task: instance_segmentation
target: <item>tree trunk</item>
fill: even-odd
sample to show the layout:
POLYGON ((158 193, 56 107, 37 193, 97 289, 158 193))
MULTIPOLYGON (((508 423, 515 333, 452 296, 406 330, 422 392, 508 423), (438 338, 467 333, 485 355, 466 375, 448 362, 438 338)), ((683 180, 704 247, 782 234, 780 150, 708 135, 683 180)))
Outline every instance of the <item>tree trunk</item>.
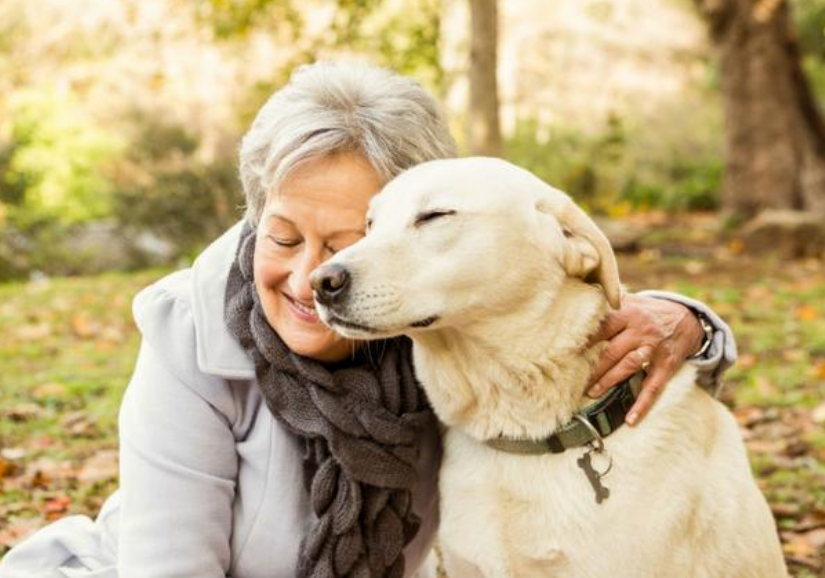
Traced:
POLYGON ((497 0, 470 0, 471 22, 470 87, 470 110, 468 128, 468 142, 471 153, 475 155, 501 156, 501 137, 499 119, 499 107, 497 77, 497 0))
POLYGON ((825 212, 825 125, 804 74, 787 0, 693 0, 709 25, 712 38, 721 55, 721 76, 726 136, 725 150, 726 162, 722 200, 724 209, 747 219, 766 209, 784 209, 825 212))

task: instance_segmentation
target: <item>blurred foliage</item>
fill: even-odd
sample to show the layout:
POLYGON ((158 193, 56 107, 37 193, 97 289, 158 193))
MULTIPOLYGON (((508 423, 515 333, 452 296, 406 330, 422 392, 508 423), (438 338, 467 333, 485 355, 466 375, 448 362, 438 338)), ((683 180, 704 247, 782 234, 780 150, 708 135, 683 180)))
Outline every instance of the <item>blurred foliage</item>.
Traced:
POLYGON ((114 178, 115 189, 113 215, 126 232, 150 231, 176 248, 176 258, 192 251, 218 236, 241 217, 242 198, 233 148, 228 155, 203 159, 199 157, 199 142, 196 136, 180 125, 138 113, 132 124, 139 128, 129 151, 114 178))
POLYGON ((285 35, 294 39, 300 37, 304 24, 304 19, 291 0, 196 0, 194 3, 197 17, 211 27, 216 37, 225 39, 240 36, 244 36, 259 27, 265 26, 270 34, 285 35))
POLYGON ((825 59, 825 0, 792 0, 791 5, 801 49, 807 55, 821 59, 825 59))
MULTIPOLYGON (((98 221, 131 237, 147 233, 174 246, 174 257, 192 254, 241 215, 241 196, 235 168, 238 135, 273 91, 284 84, 295 67, 327 57, 364 57, 417 79, 442 98, 453 81, 442 66, 442 16, 449 16, 449 0, 420 0, 413 11, 405 0, 168 0, 176 9, 160 27, 144 4, 126 3, 123 14, 104 0, 95 5, 95 17, 75 23, 58 10, 40 10, 25 0, 0 1, 0 279, 39 269, 49 273, 81 272, 101 262, 71 242, 98 221), (206 53, 222 65, 237 57, 240 66, 220 68, 220 78, 242 78, 231 90, 213 84, 209 60, 196 60, 194 54, 206 53), (262 38, 278 48, 276 61, 251 61, 248 55, 262 38), (133 28, 141 22, 155 26, 145 38, 133 28), (126 52, 132 60, 111 62, 126 52), (315 17, 329 24, 319 29, 315 17), (153 111, 128 115, 127 110, 153 111)), ((673 211, 716 209, 721 170, 721 121, 711 117, 718 108, 718 64, 712 59, 692 77, 697 83, 674 98, 673 110, 645 111, 646 119, 628 119, 626 111, 607 117, 600 130, 584 129, 563 118, 547 127, 528 117, 518 122, 507 143, 507 157, 568 192, 592 210, 615 216, 657 208, 673 211)), ((825 101, 825 0, 791 0, 808 74, 819 97, 825 101)), ((592 5, 593 18, 602 21, 611 17, 610 1, 592 5)), ((460 109, 451 115, 455 128, 462 122, 460 109)), ((123 267, 140 266, 140 261, 127 260, 123 267)))
POLYGON ((0 200, 11 223, 23 228, 47 221, 56 221, 63 224, 85 222, 105 216, 110 212, 112 185, 105 175, 105 168, 120 156, 124 144, 121 138, 98 127, 83 112, 71 95, 63 95, 47 91, 18 94, 11 106, 10 139, 0 152, 0 200))
POLYGON ((316 60, 318 56, 339 49, 370 55, 378 64, 415 77, 439 94, 443 93, 445 79, 440 60, 439 45, 441 25, 442 0, 420 0, 413 11, 406 4, 384 0, 330 0, 325 4, 334 8, 330 25, 321 37, 303 38, 306 22, 294 0, 199 0, 197 12, 199 18, 211 25, 216 37, 226 39, 247 35, 256 30, 264 30, 269 34, 294 40, 304 39, 304 46, 298 49, 290 64, 267 87, 268 91, 284 82, 295 67, 316 60))
POLYGON ((820 103, 825 107, 825 0, 795 0, 792 4, 794 18, 797 29, 800 46, 803 56, 803 65, 809 82, 820 103))
POLYGON ((439 95, 443 95, 446 81, 445 72, 440 63, 441 0, 419 0, 416 11, 404 10, 388 10, 375 13, 373 19, 364 19, 363 30, 358 37, 353 39, 353 44, 365 53, 377 55, 378 64, 388 67, 402 74, 413 76, 439 95))
POLYGON ((535 120, 522 120, 506 143, 506 155, 509 160, 532 171, 545 181, 567 192, 577 201, 596 213, 618 216, 634 211, 660 208, 672 212, 687 210, 711 210, 718 207, 718 193, 723 163, 714 150, 685 151, 680 142, 669 149, 665 140, 659 150, 653 150, 618 116, 610 115, 600 133, 590 134, 565 127, 542 129, 535 120))

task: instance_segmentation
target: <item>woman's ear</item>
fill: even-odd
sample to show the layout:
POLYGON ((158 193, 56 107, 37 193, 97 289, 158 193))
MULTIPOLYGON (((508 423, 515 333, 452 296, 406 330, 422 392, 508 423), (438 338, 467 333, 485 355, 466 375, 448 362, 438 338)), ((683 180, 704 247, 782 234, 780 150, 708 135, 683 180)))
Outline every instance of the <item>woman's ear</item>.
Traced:
POLYGON ((617 264, 613 250, 607 238, 587 214, 562 192, 548 187, 549 191, 544 191, 536 205, 539 211, 553 215, 561 227, 564 235, 563 264, 567 275, 602 285, 607 302, 615 309, 619 309, 621 305, 621 290, 617 264))

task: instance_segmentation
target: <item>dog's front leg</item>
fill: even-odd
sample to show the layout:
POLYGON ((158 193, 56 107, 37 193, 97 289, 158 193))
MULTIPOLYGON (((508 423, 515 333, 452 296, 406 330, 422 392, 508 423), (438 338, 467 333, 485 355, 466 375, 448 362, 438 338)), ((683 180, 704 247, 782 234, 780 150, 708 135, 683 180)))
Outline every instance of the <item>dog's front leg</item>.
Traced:
POLYGON ((489 576, 484 573, 478 565, 458 554, 454 551, 442 544, 441 551, 444 570, 449 578, 498 578, 491 575, 489 576))

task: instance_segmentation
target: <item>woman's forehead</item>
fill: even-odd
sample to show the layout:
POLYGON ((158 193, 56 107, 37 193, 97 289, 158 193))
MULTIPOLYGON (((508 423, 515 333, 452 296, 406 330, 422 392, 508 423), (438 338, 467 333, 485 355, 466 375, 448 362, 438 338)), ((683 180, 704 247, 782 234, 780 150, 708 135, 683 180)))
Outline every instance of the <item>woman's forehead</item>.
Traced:
POLYGON ((297 200, 330 205, 347 206, 363 204, 365 209, 371 197, 380 190, 383 184, 382 178, 363 156, 353 153, 339 153, 307 160, 290 171, 267 199, 267 205, 276 200, 292 203, 297 200))
POLYGON ((367 202, 328 190, 305 195, 297 194, 275 194, 265 208, 262 220, 265 229, 297 229, 304 236, 314 235, 329 238, 347 233, 362 234, 364 230, 365 217, 367 202))

